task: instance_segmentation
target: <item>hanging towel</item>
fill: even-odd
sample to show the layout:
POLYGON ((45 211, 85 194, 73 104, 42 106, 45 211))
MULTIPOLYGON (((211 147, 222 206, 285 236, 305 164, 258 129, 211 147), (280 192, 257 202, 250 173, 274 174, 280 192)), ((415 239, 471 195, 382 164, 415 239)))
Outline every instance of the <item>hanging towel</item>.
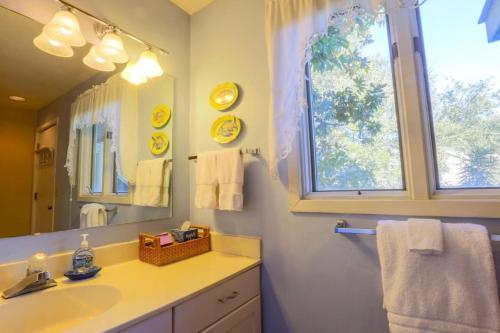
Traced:
POLYGON ((407 235, 408 241, 408 250, 411 251, 426 255, 431 254, 439 254, 443 252, 443 247, 442 224, 440 220, 432 219, 418 219, 410 218, 408 221, 407 235))
POLYGON ((198 208, 216 209, 218 207, 217 202, 217 152, 205 152, 198 154, 196 166, 196 182, 195 205, 198 208))
POLYGON ((388 313, 389 328, 392 333, 500 333, 500 314, 496 280, 490 241, 486 227, 473 224, 442 224, 445 248, 441 255, 425 256, 408 251, 407 233, 408 223, 397 221, 379 221, 377 228, 377 246, 380 260, 384 298, 384 306, 388 313))
POLYGON ((170 185, 171 172, 170 163, 166 162, 164 168, 163 183, 161 191, 161 202, 160 206, 163 207, 168 207, 169 203, 169 199, 170 185))
POLYGON ((81 208, 80 213, 80 228, 87 228, 94 227, 103 226, 107 225, 107 215, 106 211, 105 206, 95 203, 86 204, 81 208))
POLYGON ((134 195, 134 204, 139 206, 160 207, 161 201, 162 188, 164 187, 164 177, 166 160, 163 158, 157 159, 140 161, 137 168, 136 185, 134 195))
POLYGON ((217 152, 217 174, 219 185, 219 201, 218 208, 221 210, 238 211, 242 211, 243 205, 243 193, 244 171, 243 157, 239 148, 234 148, 217 152))

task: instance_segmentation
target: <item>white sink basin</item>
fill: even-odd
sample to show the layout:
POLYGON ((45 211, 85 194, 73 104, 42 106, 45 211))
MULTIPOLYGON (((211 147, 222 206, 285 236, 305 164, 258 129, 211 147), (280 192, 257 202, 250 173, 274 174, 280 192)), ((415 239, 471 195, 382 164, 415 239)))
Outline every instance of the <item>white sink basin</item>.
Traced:
POLYGON ((51 333, 60 332, 80 324, 107 311, 117 303, 121 296, 120 291, 114 287, 101 285, 96 285, 92 286, 80 286, 60 288, 56 287, 40 292, 36 292, 4 301, 0 305, 0 327, 2 332, 22 332, 51 333))

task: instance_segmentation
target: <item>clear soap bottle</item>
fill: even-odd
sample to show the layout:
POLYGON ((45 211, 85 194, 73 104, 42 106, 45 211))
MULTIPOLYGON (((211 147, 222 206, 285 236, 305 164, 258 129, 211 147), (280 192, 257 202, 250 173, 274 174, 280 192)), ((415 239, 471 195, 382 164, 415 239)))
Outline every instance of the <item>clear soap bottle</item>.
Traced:
POLYGON ((84 274, 88 272, 93 266, 94 260, 94 252, 89 246, 88 239, 87 241, 88 234, 81 234, 82 239, 80 248, 75 251, 72 262, 73 264, 73 271, 79 274, 84 274))

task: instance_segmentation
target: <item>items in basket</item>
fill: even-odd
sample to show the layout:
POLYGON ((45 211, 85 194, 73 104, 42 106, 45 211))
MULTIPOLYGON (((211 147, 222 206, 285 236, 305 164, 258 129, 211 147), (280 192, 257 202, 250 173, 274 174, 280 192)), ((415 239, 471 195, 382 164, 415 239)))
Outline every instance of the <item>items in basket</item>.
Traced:
POLYGON ((175 229, 171 230, 173 236, 176 242, 182 243, 190 240, 198 238, 198 229, 196 228, 191 228, 188 230, 175 229))

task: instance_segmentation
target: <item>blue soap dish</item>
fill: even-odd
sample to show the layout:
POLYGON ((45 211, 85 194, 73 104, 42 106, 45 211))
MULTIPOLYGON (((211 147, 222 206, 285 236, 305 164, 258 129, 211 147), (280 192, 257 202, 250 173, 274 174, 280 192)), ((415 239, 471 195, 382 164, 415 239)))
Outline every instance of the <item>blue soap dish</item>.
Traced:
POLYGON ((79 273, 74 270, 68 271, 63 275, 65 276, 71 280, 81 280, 93 277, 101 270, 101 267, 97 266, 92 266, 87 272, 83 273, 79 273))

